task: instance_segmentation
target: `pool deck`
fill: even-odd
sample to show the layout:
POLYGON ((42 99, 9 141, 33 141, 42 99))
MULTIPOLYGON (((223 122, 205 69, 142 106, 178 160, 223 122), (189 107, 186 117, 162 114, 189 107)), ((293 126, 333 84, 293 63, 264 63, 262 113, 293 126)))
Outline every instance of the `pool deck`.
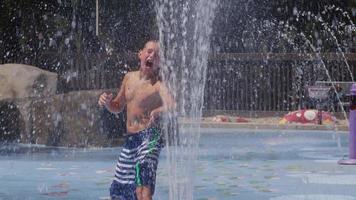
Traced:
POLYGON ((345 125, 326 125, 304 124, 287 124, 283 125, 275 124, 271 124, 249 123, 242 123, 220 122, 202 122, 200 127, 207 128, 226 128, 247 129, 266 129, 287 130, 319 130, 340 131, 347 131, 349 130, 347 126, 345 125))
MULTIPOLYGON (((340 120, 335 124, 327 124, 323 125, 313 124, 301 124, 299 123, 281 124, 278 123, 281 118, 273 117, 266 117, 262 118, 246 118, 248 122, 239 123, 231 122, 215 122, 210 119, 212 118, 203 118, 201 122, 200 127, 205 128, 220 128, 243 129, 249 129, 264 130, 268 129, 279 130, 320 130, 333 131, 348 132, 349 128, 348 127, 348 122, 345 120, 340 120)), ((195 123, 186 119, 181 121, 181 123, 186 125, 195 123)))

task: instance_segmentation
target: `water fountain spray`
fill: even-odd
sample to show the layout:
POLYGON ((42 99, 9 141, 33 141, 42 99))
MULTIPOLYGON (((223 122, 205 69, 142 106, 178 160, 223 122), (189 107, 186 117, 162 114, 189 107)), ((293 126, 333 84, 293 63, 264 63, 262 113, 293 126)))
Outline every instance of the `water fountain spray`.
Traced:
POLYGON ((210 35, 212 31, 212 22, 214 18, 214 12, 217 2, 214 0, 193 0, 171 1, 160 0, 156 2, 157 22, 159 30, 160 41, 161 69, 163 79, 176 101, 177 105, 177 112, 165 118, 165 122, 163 127, 166 138, 171 138, 166 146, 169 174, 169 200, 193 200, 193 184, 194 162, 197 156, 197 150, 200 133, 200 126, 199 122, 202 114, 202 110, 207 67, 210 48, 210 35), (179 133, 177 127, 177 117, 178 115, 190 122, 190 124, 179 126, 179 133), (169 127, 170 124, 174 128, 169 127))
POLYGON ((349 123, 349 159, 343 159, 338 161, 338 164, 345 165, 356 165, 356 84, 353 84, 351 88, 350 95, 350 104, 349 123))

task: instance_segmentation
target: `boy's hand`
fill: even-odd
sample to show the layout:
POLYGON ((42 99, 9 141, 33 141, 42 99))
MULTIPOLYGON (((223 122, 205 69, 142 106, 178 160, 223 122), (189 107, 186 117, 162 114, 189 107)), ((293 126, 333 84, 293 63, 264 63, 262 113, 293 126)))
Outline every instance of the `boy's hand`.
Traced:
POLYGON ((113 95, 112 93, 108 94, 105 92, 101 95, 100 95, 98 103, 100 107, 104 107, 102 106, 108 107, 108 106, 112 100, 113 99, 113 95))
POLYGON ((160 116, 160 112, 156 110, 153 110, 152 112, 151 110, 149 123, 148 125, 150 126, 153 125, 160 116))

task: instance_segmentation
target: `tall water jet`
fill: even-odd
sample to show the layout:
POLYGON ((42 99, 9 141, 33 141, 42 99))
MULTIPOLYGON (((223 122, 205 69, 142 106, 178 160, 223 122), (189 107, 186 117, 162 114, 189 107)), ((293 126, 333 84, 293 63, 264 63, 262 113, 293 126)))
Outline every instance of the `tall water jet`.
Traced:
POLYGON ((161 56, 162 76, 177 102, 177 109, 175 113, 171 114, 165 118, 166 122, 164 127, 168 144, 166 148, 169 171, 169 200, 193 200, 193 182, 194 160, 196 160, 198 143, 200 135, 200 129, 199 121, 202 114, 203 98, 210 45, 210 35, 212 31, 212 24, 214 17, 214 11, 217 5, 216 0, 188 0, 174 1, 160 0, 156 2, 157 20, 161 45, 161 56), (189 119, 189 125, 178 125, 177 116, 181 116, 185 119, 189 119))

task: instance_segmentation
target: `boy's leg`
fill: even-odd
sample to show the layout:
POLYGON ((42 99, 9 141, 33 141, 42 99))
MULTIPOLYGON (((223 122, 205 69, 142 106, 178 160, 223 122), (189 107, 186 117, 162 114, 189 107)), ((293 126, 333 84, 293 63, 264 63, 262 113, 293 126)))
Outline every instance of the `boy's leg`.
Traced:
POLYGON ((156 129, 151 128, 153 129, 149 129, 150 137, 146 147, 144 151, 139 151, 143 154, 137 156, 143 159, 137 162, 135 167, 136 173, 135 182, 136 180, 136 193, 138 200, 152 200, 152 196, 154 195, 156 177, 156 173, 160 151, 162 146, 160 136, 156 129))
POLYGON ((137 200, 152 200, 152 196, 150 187, 146 186, 140 186, 136 188, 136 190, 137 200))
POLYGON ((135 190, 136 186, 135 185, 121 184, 114 180, 111 185, 110 190, 110 196, 111 200, 137 200, 135 190))
POLYGON ((142 194, 143 200, 152 200, 152 196, 150 187, 144 186, 143 186, 142 190, 142 194))
POLYGON ((138 186, 140 187, 136 187, 136 194, 137 200, 142 200, 142 188, 144 187, 138 186))
POLYGON ((152 196, 154 192, 155 185, 156 173, 157 166, 155 164, 146 162, 139 165, 139 176, 136 178, 138 179, 140 184, 136 186, 136 195, 138 200, 152 200, 152 196))

